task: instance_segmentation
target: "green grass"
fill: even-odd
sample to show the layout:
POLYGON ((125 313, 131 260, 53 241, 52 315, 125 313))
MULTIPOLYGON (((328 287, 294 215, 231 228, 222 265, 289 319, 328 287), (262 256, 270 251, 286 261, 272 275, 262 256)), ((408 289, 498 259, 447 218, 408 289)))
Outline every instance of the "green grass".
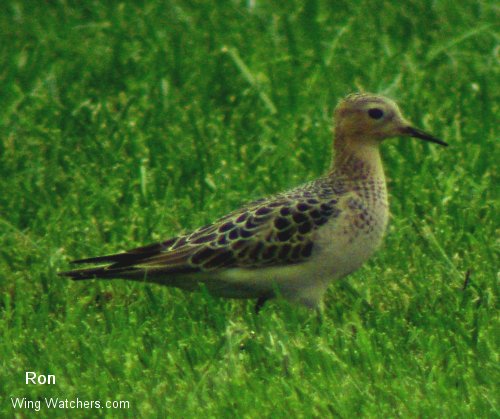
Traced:
POLYGON ((229 2, 81 2, 3 1, 0 9, 0 417, 25 416, 33 411, 12 409, 11 397, 130 401, 129 410, 41 410, 42 417, 78 416, 262 417, 499 417, 498 218, 499 33, 497 5, 492 1, 390 1, 229 2), (382 251, 348 280, 329 287, 322 322, 314 312, 279 301, 270 304, 256 317, 249 302, 220 300, 206 295, 120 281, 74 283, 56 275, 71 259, 113 252, 152 242, 201 225, 255 197, 280 191, 320 175, 330 165, 331 111, 340 97, 359 89, 393 96, 414 123, 451 143, 448 149, 408 140, 391 140, 382 146, 391 195, 391 225, 382 251), (55 386, 26 386, 25 370, 57 376, 55 386))

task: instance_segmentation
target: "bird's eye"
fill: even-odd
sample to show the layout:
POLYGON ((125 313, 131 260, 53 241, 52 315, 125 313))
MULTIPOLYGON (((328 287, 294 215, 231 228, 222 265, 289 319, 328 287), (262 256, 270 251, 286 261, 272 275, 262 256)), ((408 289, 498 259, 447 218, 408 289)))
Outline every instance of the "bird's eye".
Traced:
POLYGON ((384 116, 384 112, 381 109, 377 108, 372 108, 368 110, 368 115, 373 119, 379 119, 383 117, 384 116))

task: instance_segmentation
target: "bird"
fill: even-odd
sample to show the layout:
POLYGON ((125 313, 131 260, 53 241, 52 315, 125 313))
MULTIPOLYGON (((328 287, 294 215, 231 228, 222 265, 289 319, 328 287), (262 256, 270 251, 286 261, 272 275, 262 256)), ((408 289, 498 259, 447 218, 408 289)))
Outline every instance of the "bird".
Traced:
POLYGON ((207 225, 188 233, 178 235, 167 240, 119 253, 76 260, 72 264, 93 264, 94 266, 59 273, 74 280, 103 279, 122 279, 147 282, 193 291, 204 287, 213 295, 227 298, 256 299, 255 312, 259 312, 266 302, 278 296, 290 302, 318 309, 329 284, 347 276, 362 266, 380 246, 388 224, 389 210, 386 182, 379 148, 383 140, 394 137, 412 137, 444 146, 449 144, 414 126, 404 118, 396 102, 384 96, 368 93, 353 93, 340 100, 334 111, 334 133, 332 165, 325 175, 288 191, 253 201, 207 225))

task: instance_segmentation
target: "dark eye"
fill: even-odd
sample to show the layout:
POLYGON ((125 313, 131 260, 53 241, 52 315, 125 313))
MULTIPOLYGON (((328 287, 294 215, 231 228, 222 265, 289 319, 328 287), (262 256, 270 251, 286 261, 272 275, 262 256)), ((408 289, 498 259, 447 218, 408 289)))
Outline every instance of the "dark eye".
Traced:
POLYGON ((379 119, 383 117, 384 116, 384 112, 381 109, 377 108, 372 108, 368 110, 368 112, 369 116, 374 119, 379 119))

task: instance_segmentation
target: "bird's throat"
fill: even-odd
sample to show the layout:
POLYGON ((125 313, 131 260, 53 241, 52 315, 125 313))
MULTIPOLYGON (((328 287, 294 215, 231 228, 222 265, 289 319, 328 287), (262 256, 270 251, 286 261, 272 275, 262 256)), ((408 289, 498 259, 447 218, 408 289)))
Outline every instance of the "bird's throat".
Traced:
POLYGON ((379 143, 375 141, 351 140, 337 137, 334 147, 334 156, 330 173, 335 173, 353 180, 366 180, 370 179, 385 180, 384 172, 379 149, 379 143))

